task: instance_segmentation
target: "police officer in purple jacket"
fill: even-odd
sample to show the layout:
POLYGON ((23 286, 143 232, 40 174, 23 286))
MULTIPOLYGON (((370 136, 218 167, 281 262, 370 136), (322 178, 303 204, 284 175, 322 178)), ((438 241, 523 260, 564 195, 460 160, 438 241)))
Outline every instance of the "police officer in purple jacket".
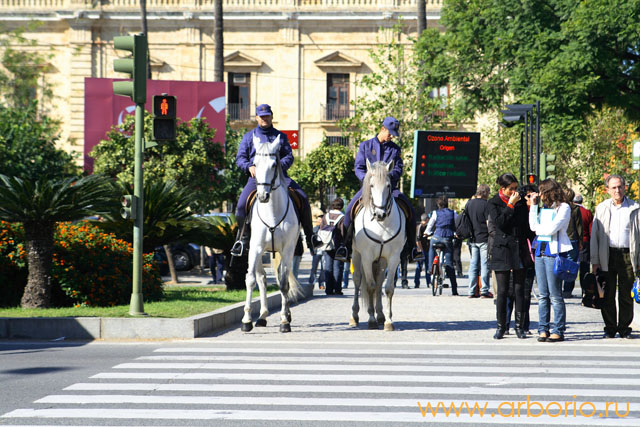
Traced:
MULTIPOLYGON (((403 170, 403 164, 400 147, 392 141, 393 137, 397 137, 400 124, 398 120, 393 117, 386 117, 377 136, 361 143, 355 161, 355 174, 362 184, 367 171, 366 164, 367 158, 371 164, 378 161, 390 162, 394 160, 394 168, 390 173, 390 177, 394 198, 407 206, 410 212, 410 217, 405 227, 407 236, 404 253, 411 254, 411 261, 419 261, 424 259, 422 253, 418 251, 415 242, 416 223, 415 214, 409 199, 397 189, 403 170)), ((351 222, 350 213, 356 201, 360 199, 362 191, 362 187, 351 200, 345 213, 344 226, 347 230, 344 241, 346 246, 341 246, 336 250, 335 259, 345 261, 350 257, 353 232, 353 227, 351 222)))
POLYGON ((286 135, 272 126, 273 114, 270 105, 262 104, 256 108, 257 127, 244 135, 239 147, 236 159, 236 165, 249 176, 248 180, 238 200, 236 214, 238 225, 238 239, 234 244, 231 251, 231 256, 241 256, 244 250, 248 248, 250 234, 248 227, 244 227, 246 216, 246 203, 250 193, 256 190, 255 169, 253 162, 255 155, 253 140, 254 135, 260 139, 261 143, 272 142, 280 135, 280 162, 288 183, 288 187, 294 189, 303 201, 302 211, 299 215, 306 239, 307 245, 313 253, 315 247, 313 239, 313 231, 310 206, 306 195, 298 184, 285 174, 294 161, 292 151, 286 135))

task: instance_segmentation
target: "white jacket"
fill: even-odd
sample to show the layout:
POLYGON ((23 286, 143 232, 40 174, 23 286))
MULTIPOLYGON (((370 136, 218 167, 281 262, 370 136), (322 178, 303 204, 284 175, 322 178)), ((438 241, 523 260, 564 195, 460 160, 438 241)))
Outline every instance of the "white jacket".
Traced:
POLYGON ((571 242, 567 234, 567 228, 570 222, 571 210, 567 203, 562 203, 555 208, 556 214, 552 221, 547 221, 540 223, 538 214, 539 210, 537 204, 531 207, 529 213, 529 221, 530 229, 538 235, 551 236, 552 240, 548 243, 549 249, 551 254, 558 254, 558 243, 559 241, 560 253, 567 252, 573 249, 571 242))
MULTIPOLYGON (((609 239, 612 199, 608 199, 599 204, 596 208, 592 226, 590 246, 590 256, 591 264, 595 264, 600 265, 602 271, 608 271, 609 259, 609 239)), ((637 218, 637 211, 640 206, 635 202, 625 197, 630 203, 630 248, 632 263, 634 260, 634 256, 639 251, 636 247, 640 241, 638 227, 633 225, 637 218)))

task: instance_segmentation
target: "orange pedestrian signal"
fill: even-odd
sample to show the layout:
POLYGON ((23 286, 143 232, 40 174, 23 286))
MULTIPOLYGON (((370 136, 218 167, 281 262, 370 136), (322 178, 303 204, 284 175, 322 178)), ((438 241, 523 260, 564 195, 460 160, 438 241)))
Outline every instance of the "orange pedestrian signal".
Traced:
POLYGON ((527 184, 532 185, 536 185, 538 184, 537 180, 538 180, 537 176, 534 174, 528 174, 527 177, 527 184))
POLYGON ((153 96, 153 140, 158 143, 162 142, 173 141, 176 139, 176 112, 177 104, 176 97, 171 95, 164 94, 153 96))
POLYGON ((161 110, 161 115, 166 116, 168 112, 168 103, 166 99, 167 98, 162 98, 162 101, 160 106, 161 110))
POLYGON ((169 95, 154 95, 153 98, 153 117, 176 118, 176 97, 169 95))

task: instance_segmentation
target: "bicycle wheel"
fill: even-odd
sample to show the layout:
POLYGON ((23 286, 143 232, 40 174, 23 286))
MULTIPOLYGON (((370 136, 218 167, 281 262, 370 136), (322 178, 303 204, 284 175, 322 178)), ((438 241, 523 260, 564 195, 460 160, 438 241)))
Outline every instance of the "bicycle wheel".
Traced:
POLYGON ((439 276, 437 269, 435 266, 434 271, 431 275, 431 284, 432 292, 433 296, 436 296, 437 288, 438 288, 439 276))

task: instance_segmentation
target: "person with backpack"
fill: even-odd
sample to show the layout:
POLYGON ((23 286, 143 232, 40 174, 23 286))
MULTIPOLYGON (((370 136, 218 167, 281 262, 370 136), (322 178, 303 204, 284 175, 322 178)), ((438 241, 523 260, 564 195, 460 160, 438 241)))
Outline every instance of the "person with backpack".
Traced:
POLYGON ((438 210, 434 211, 428 223, 426 231, 427 235, 432 235, 430 243, 428 267, 431 266, 436 255, 434 244, 441 243, 445 244, 444 257, 445 272, 451 282, 452 296, 458 296, 456 275, 453 262, 453 238, 455 230, 455 219, 457 214, 452 210, 448 208, 448 197, 442 196, 437 199, 437 203, 438 210))
POLYGON ((344 217, 342 210, 344 206, 344 201, 340 198, 336 198, 331 203, 329 212, 323 218, 317 234, 322 242, 320 247, 323 251, 323 259, 325 283, 325 293, 328 295, 343 295, 342 288, 342 283, 344 262, 335 259, 335 253, 338 242, 335 240, 339 238, 339 233, 336 232, 336 227, 344 217))
POLYGON ((486 184, 480 184, 477 189, 475 196, 467 202, 465 209, 468 215, 472 225, 472 234, 469 240, 469 245, 471 252, 471 257, 469 269, 469 298, 476 298, 480 297, 493 299, 493 295, 490 291, 490 274, 488 256, 488 235, 487 219, 488 213, 487 209, 490 192, 490 187, 486 184), (476 290, 478 286, 478 276, 481 280, 481 288, 479 294, 476 290))

